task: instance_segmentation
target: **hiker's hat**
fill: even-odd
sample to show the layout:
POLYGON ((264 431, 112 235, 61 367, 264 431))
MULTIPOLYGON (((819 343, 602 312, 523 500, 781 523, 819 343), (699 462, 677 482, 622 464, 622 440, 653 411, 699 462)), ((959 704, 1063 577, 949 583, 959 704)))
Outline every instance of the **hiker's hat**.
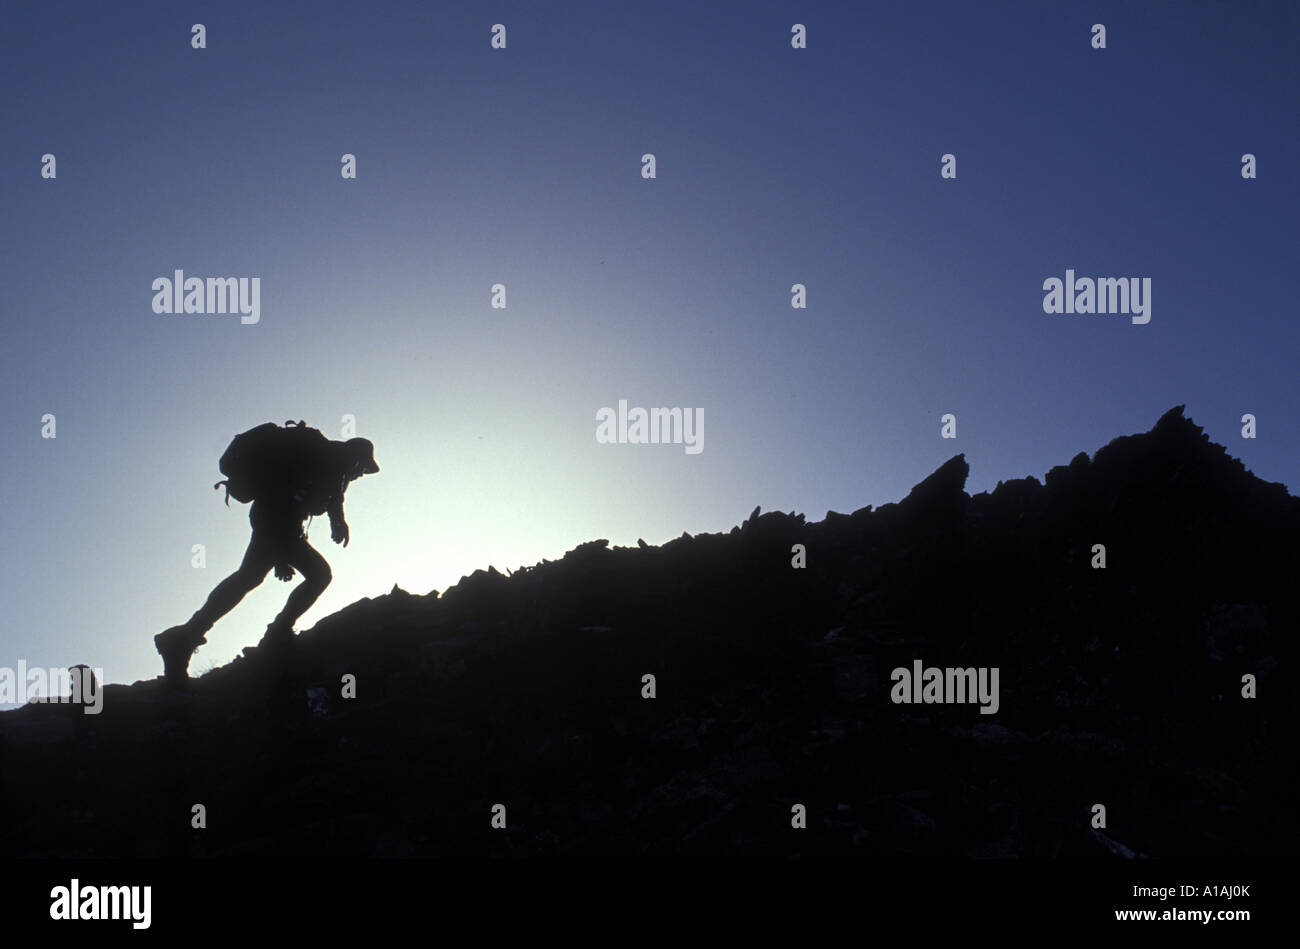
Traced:
POLYGON ((372 441, 359 437, 348 440, 345 444, 351 457, 358 462, 360 471, 365 474, 379 473, 380 469, 374 459, 374 447, 372 441))

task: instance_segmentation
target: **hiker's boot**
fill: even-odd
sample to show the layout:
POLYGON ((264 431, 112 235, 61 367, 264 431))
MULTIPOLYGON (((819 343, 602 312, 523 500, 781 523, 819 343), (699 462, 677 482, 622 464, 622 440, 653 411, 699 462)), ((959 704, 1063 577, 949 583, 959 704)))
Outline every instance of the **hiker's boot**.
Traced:
POLYGON ((172 683, 184 682, 188 677, 188 664, 195 650, 206 641, 204 633, 195 629, 190 624, 182 624, 170 628, 158 634, 154 638, 156 648, 164 662, 164 679, 172 683))
POLYGON ((270 655, 283 655, 292 645, 296 636, 291 625, 277 619, 268 625, 266 632, 256 647, 246 647, 243 652, 246 657, 259 653, 270 655))

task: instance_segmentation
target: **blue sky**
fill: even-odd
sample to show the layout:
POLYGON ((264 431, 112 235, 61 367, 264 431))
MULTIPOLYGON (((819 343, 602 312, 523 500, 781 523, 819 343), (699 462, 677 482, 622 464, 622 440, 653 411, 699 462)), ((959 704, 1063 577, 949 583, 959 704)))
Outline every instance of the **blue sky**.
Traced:
MULTIPOLYGON (((320 522, 310 532, 336 579, 299 629, 364 595, 444 588, 478 567, 518 568, 600 536, 620 545, 730 528, 758 504, 812 516, 896 500, 953 453, 967 454, 971 492, 1048 468, 1150 424, 1176 403, 1259 476, 1296 486, 1295 298, 1300 7, 1281 3, 917 3, 76 4, 8 2, 0 12, 3 323, 3 465, 0 512, 7 564, 0 666, 102 666, 111 682, 158 674, 152 634, 187 617, 240 558, 248 538, 247 508, 220 503, 216 462, 232 435, 265 420, 305 419, 337 438, 345 414, 374 442, 382 473, 348 492, 349 548, 335 547, 320 522), (1153 319, 1044 314, 1042 281, 1069 268, 1084 276, 1150 276, 1153 319), (261 278, 261 320, 153 313, 151 282, 173 273, 261 278), (596 411, 619 403, 703 409, 705 447, 597 444, 596 411), (791 24, 807 25, 808 49, 790 48, 791 24), (939 438, 942 414, 957 416, 958 439, 939 438), (940 179, 942 154, 957 155, 957 179, 940 179), (808 308, 791 309, 791 284, 806 284, 808 308), (357 180, 339 176, 343 153, 357 155, 357 180), (190 48, 191 24, 207 26, 207 49, 190 48), (1258 416, 1259 438, 1240 438, 1245 412, 1258 416), (1092 23, 1107 25, 1107 49, 1090 47, 1092 23), (490 49, 492 24, 506 25, 507 49, 490 49), (1239 174, 1245 152, 1258 156, 1257 180, 1239 174), (57 439, 41 439, 43 414, 57 416, 57 439), (494 283, 507 286, 507 308, 489 306, 494 283), (57 179, 40 177, 43 154, 56 155, 57 179), (657 178, 642 179, 640 157, 655 154, 657 178), (193 544, 206 545, 206 569, 191 566, 193 544)), ((191 668, 225 662, 259 637, 289 589, 271 578, 213 630, 191 668)))

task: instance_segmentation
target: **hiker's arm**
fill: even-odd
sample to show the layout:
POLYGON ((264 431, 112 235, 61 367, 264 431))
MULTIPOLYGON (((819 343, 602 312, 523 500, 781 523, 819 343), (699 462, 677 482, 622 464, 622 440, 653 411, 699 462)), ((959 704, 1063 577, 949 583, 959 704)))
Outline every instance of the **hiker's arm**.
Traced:
POLYGON ((331 528, 331 539, 337 543, 342 543, 345 548, 348 544, 350 532, 343 515, 343 502, 341 497, 336 497, 329 502, 328 512, 331 528))

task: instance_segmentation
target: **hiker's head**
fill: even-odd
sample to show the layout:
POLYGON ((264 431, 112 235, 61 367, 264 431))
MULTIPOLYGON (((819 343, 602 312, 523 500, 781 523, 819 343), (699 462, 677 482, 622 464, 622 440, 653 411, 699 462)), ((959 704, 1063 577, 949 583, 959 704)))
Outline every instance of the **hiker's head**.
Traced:
POLYGON ((345 442, 344 447, 349 464, 349 478, 357 478, 365 474, 375 474, 380 470, 374 459, 374 447, 371 441, 357 436, 345 442))

